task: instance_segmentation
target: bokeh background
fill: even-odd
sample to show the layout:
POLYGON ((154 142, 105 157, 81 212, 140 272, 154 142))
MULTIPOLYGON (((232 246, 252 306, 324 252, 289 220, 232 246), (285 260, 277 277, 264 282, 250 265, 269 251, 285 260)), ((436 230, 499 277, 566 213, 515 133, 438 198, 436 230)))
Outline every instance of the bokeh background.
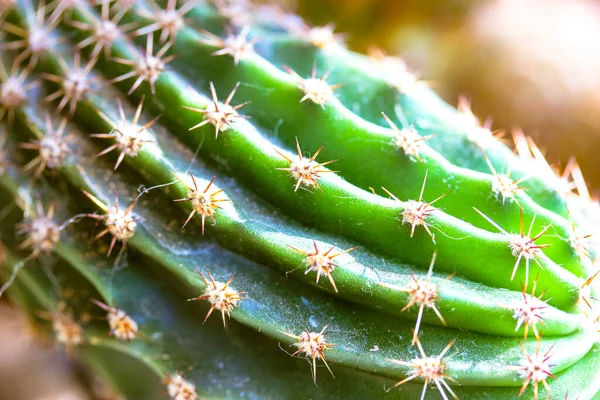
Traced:
MULTIPOLYGON (((473 111, 482 119, 493 117, 493 129, 520 127, 546 151, 549 161, 564 165, 570 156, 576 156, 592 188, 600 188, 600 2, 589 0, 275 0, 286 10, 296 10, 314 26, 334 22, 338 32, 345 33, 349 48, 365 53, 373 44, 392 55, 398 55, 447 102, 456 105, 461 94, 471 99, 473 111)), ((22 318, 5 304, 0 303, 0 354, 0 399, 57 400, 116 399, 111 393, 88 377, 63 354, 44 347, 22 318)))

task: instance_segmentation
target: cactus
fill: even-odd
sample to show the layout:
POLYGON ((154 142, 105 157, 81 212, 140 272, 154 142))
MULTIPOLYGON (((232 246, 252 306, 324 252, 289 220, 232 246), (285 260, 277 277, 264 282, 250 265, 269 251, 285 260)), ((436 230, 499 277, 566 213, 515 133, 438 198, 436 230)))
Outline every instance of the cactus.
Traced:
POLYGON ((550 167, 532 141, 515 131, 516 156, 487 126, 482 126, 463 102, 458 111, 445 104, 392 57, 367 57, 346 50, 331 26, 310 28, 296 17, 271 7, 222 0, 211 3, 166 1, 56 1, 51 4, 24 0, 3 5, 0 75, 1 144, 0 165, 2 263, 0 292, 31 315, 31 322, 107 381, 119 395, 132 399, 263 398, 513 399, 542 397, 591 399, 600 394, 599 318, 595 311, 596 250, 591 235, 600 230, 597 208, 574 161, 560 174, 550 167))

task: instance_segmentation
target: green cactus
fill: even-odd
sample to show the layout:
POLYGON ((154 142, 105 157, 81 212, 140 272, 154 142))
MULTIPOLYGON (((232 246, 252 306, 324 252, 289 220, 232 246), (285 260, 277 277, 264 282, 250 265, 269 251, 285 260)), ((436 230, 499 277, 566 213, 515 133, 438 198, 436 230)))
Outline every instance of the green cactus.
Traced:
POLYGON ((108 382, 116 392, 130 399, 258 398, 263 399, 389 398, 536 399, 546 391, 556 398, 591 399, 600 397, 599 317, 594 311, 595 248, 590 236, 600 229, 597 209, 574 162, 558 176, 531 141, 518 132, 515 136, 518 157, 464 107, 457 112, 390 57, 372 59, 346 50, 330 27, 310 28, 296 17, 269 6, 253 6, 241 1, 188 2, 120 1, 57 1, 48 5, 24 0, 2 6, 0 82, 1 146, 0 150, 1 292, 30 314, 31 320, 108 382))

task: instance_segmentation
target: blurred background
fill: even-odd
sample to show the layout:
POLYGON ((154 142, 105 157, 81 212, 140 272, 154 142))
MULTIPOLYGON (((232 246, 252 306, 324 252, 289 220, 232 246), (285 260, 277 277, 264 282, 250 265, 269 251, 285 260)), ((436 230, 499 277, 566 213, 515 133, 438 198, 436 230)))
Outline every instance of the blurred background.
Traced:
MULTIPOLYGON (((600 2, 588 0, 429 0, 275 0, 287 10, 296 10, 314 26, 334 22, 337 32, 345 33, 349 48, 365 53, 372 44, 383 49, 390 55, 398 55, 449 104, 456 105, 460 94, 470 99, 474 113, 482 119, 493 118, 493 129, 520 127, 548 152, 548 161, 564 165, 570 156, 576 156, 592 188, 600 188, 600 39, 600 2)), ((39 344, 25 320, 7 305, 0 302, 0 360, 0 399, 57 400, 115 399, 105 388, 86 377, 65 355, 46 348, 39 344), (35 386, 21 380, 24 375, 37 381, 35 386), (20 375, 19 386, 13 379, 20 375), (39 382, 39 376, 44 376, 47 381, 39 382), (40 391, 39 383, 46 386, 40 391)))

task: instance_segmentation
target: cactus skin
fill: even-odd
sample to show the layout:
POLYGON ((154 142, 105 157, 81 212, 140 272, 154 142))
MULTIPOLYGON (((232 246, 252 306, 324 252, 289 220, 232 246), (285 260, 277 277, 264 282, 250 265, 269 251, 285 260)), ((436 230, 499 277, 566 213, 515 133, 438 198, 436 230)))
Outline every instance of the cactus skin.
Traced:
POLYGON ((481 152, 470 138, 475 128, 423 86, 398 91, 379 66, 333 42, 321 48, 309 42, 312 33, 295 19, 262 9, 235 14, 231 4, 162 4, 186 17, 181 28, 154 32, 150 1, 137 2, 128 10, 120 1, 93 6, 85 2, 34 5, 24 0, 3 11, 2 94, 1 204, 2 280, 9 296, 74 355, 82 359, 125 397, 135 399, 174 398, 378 398, 384 395, 393 399, 438 398, 454 394, 461 399, 541 398, 545 383, 555 398, 593 399, 600 391, 600 364, 594 294, 594 251, 586 236, 596 230, 583 187, 565 197, 557 192, 554 182, 494 139, 481 152), (57 44, 53 51, 37 54, 17 41, 43 19, 54 30, 43 38, 57 44), (424 385, 415 365, 421 345, 427 357, 448 352, 439 374, 424 385), (89 40, 91 29, 108 16, 119 22, 114 41, 89 40), (499 173, 511 168, 510 178, 528 191, 494 193, 497 174, 490 174, 488 160, 499 173), (543 365, 549 372, 529 381, 521 369, 536 351, 551 358, 543 365), (246 45, 223 49, 226 27, 240 24, 239 17, 254 18, 233 30, 246 45), (10 78, 22 71, 22 98, 7 95, 10 78), (87 79, 65 86, 64 75, 83 67, 87 79), (396 134, 411 123, 423 140, 413 142, 396 134), (532 306, 533 319, 519 319, 519 307, 532 306), (121 341, 115 327, 118 322, 134 339, 121 341), (303 175, 292 167, 300 159, 311 172, 303 175), (114 310, 110 331, 106 322, 88 316, 104 318, 114 310), (532 244, 513 235, 538 236, 532 244), (329 93, 324 83, 341 86, 329 93), (302 344, 311 339, 319 351, 302 344))

